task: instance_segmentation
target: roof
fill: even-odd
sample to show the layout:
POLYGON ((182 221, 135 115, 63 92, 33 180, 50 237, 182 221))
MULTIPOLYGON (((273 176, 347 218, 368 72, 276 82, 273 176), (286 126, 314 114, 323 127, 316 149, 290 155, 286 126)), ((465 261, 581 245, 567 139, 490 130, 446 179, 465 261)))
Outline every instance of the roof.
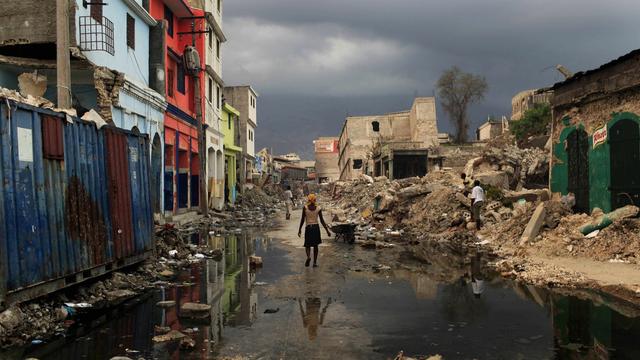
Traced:
POLYGON ((235 114, 236 116, 240 116, 240 112, 232 106, 225 102, 223 105, 223 110, 227 111, 227 112, 235 114))
POLYGON ((225 86, 225 90, 227 88, 247 88, 255 95, 253 96, 259 97, 259 95, 251 85, 235 85, 231 86, 225 86))
POLYGON ((570 84, 582 78, 614 66, 620 63, 624 62, 640 55, 640 49, 636 49, 620 57, 602 65, 598 68, 585 71, 577 72, 573 76, 569 78, 564 81, 554 84, 549 90, 554 90, 559 88, 570 84))

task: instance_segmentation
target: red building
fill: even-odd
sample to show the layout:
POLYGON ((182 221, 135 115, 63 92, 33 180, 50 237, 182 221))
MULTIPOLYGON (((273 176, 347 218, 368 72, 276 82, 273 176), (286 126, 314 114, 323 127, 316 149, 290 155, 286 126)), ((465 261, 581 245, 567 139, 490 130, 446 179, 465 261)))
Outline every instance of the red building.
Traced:
MULTIPOLYGON (((164 173, 165 213, 174 214, 199 206, 199 177, 201 173, 199 154, 197 123, 197 106, 202 114, 204 114, 204 69, 205 32, 208 27, 202 10, 191 8, 185 0, 149 0, 149 12, 154 18, 160 21, 164 20, 166 28, 165 39, 166 44, 165 65, 166 98, 169 105, 165 113, 164 126, 165 148, 164 153, 165 169, 164 173), (186 68, 184 56, 185 49, 190 46, 194 46, 200 56, 200 70, 196 73, 200 80, 200 101, 196 103, 195 88, 196 81, 186 68)), ((204 115, 201 116, 204 124, 204 115)))

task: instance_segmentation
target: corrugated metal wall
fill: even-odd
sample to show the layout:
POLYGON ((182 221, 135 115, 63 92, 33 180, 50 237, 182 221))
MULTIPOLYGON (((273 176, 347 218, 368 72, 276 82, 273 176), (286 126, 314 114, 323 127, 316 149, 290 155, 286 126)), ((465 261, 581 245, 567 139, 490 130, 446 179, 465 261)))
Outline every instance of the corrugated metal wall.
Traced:
POLYGON ((20 299, 35 297, 90 276, 102 274, 91 270, 102 266, 103 273, 124 264, 120 259, 131 259, 153 249, 153 219, 150 197, 149 175, 150 167, 149 141, 147 137, 112 128, 96 129, 95 125, 75 119, 70 123, 58 114, 26 105, 0 99, 0 176, 2 180, 0 195, 0 306, 5 299, 19 292, 31 292, 20 299), (84 276, 69 278, 79 273, 84 276))

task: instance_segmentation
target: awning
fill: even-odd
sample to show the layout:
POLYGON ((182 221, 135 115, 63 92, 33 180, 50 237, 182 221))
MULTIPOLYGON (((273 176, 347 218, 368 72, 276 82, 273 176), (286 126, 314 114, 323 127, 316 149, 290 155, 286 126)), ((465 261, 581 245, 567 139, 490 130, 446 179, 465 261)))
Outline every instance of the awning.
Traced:
POLYGON ((192 138, 191 141, 191 149, 192 153, 199 153, 198 141, 194 138, 192 138))

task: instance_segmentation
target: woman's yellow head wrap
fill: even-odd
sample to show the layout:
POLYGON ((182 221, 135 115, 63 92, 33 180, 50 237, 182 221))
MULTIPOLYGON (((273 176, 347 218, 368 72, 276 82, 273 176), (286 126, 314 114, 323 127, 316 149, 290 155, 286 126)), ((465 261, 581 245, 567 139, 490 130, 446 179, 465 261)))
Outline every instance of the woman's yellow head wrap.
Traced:
POLYGON ((307 205, 315 205, 317 200, 317 199, 316 195, 312 193, 313 194, 308 195, 307 201, 307 205))

